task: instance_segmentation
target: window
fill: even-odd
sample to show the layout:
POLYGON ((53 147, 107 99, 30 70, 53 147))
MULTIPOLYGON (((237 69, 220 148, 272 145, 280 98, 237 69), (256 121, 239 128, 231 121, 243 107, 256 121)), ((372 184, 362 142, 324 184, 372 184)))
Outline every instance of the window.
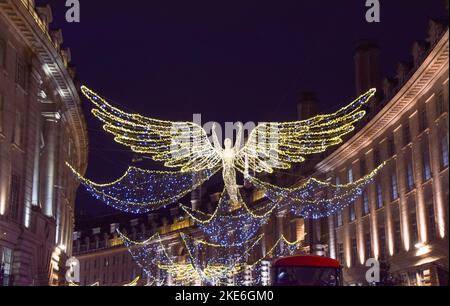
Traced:
POLYGON ((381 226, 379 229, 380 248, 380 259, 383 260, 386 258, 386 239, 385 230, 384 226, 381 226))
POLYGON ((358 253, 357 250, 357 242, 356 238, 352 238, 351 243, 351 251, 352 249, 351 256, 351 265, 354 266, 356 265, 358 253))
POLYGON ((374 163, 376 167, 380 164, 381 156, 380 158, 380 153, 378 149, 375 149, 374 152, 374 163))
POLYGON ((414 206, 414 210, 410 212, 410 219, 412 235, 412 243, 413 245, 417 244, 418 240, 418 234, 417 221, 415 208, 414 206))
POLYGON ((434 208, 433 203, 431 203, 427 205, 428 215, 429 235, 431 240, 435 239, 437 237, 436 232, 436 226, 434 208))
POLYGON ((425 144, 424 143, 422 151, 423 167, 423 180, 426 181, 430 180, 432 176, 430 161, 428 146, 429 145, 425 144))
POLYGON ((410 130, 409 123, 407 120, 403 126, 403 132, 404 144, 405 146, 411 143, 411 135, 410 130))
POLYGON ((355 204, 353 201, 349 206, 349 213, 350 221, 354 221, 356 219, 356 215, 355 204))
POLYGON ((388 151, 389 157, 391 157, 395 155, 395 150, 396 152, 394 137, 392 136, 391 135, 388 139, 388 143, 387 141, 388 147, 388 151))
POLYGON ((108 258, 104 258, 104 267, 108 267, 109 265, 109 263, 108 258))
POLYGON ((348 169, 347 175, 348 183, 352 183, 353 181, 353 172, 351 167, 350 169, 348 169))
POLYGON ((364 158, 363 157, 360 161, 360 176, 362 177, 366 174, 367 170, 366 162, 364 158))
POLYGON ((0 286, 13 286, 11 277, 12 271, 12 260, 13 262, 12 254, 12 250, 8 248, 3 247, 0 247, 0 272, 3 277, 2 278, 2 283, 0 283, 0 286))
POLYGON ((378 182, 376 186, 377 200, 377 207, 378 209, 383 207, 383 193, 381 184, 378 182))
POLYGON ((370 210, 369 205, 369 199, 368 195, 366 191, 364 191, 362 195, 363 209, 363 215, 365 215, 369 214, 370 210))
POLYGON ((401 239, 402 241, 401 234, 401 226, 400 221, 397 217, 394 222, 394 252, 398 253, 401 249, 401 239))
POLYGON ((336 221, 337 227, 339 227, 343 225, 342 211, 341 210, 337 212, 336 217, 336 221))
POLYGON ((21 58, 18 57, 16 61, 16 83, 22 87, 22 89, 26 89, 27 77, 27 70, 26 66, 24 62, 21 58))
POLYGON ((411 160, 407 160, 406 163, 406 184, 407 190, 408 192, 414 189, 414 177, 412 161, 411 160))
POLYGON ((371 236, 369 232, 365 234, 365 253, 366 259, 371 258, 372 256, 372 249, 371 236))
POLYGON ((20 111, 16 111, 15 118, 14 132, 13 137, 13 143, 20 147, 22 144, 22 114, 20 111))
POLYGON ((436 105, 436 109, 437 115, 438 117, 444 113, 445 111, 445 107, 444 94, 442 90, 441 90, 437 96, 436 105))
POLYGON ((427 113, 425 105, 421 107, 420 106, 418 115, 419 117, 419 132, 421 132, 425 130, 427 128, 428 124, 427 117, 427 113))
POLYGON ((19 213, 19 207, 21 191, 20 190, 20 177, 17 175, 13 174, 11 178, 11 183, 10 204, 10 216, 12 219, 17 221, 19 213))
POLYGON ((340 187, 339 188, 340 182, 340 177, 338 176, 336 176, 335 184, 339 187, 336 188, 337 191, 339 191, 340 187))
MULTIPOLYGON (((441 142, 440 140, 441 146, 441 165, 442 169, 447 168, 449 165, 448 146, 447 138, 445 135, 441 137, 441 142)), ((1 113, 1 109, 0 111, 1 113)))
MULTIPOLYGON (((398 199, 398 189, 397 178, 396 174, 392 174, 391 177, 391 200, 394 201, 398 199)), ((394 169, 393 171, 395 171, 394 169)))
POLYGON ((6 57, 7 45, 5 40, 1 38, 0 39, 0 68, 5 68, 6 61, 6 57))
POLYGON ((343 243, 338 243, 337 246, 338 254, 337 258, 340 263, 342 264, 344 260, 344 250, 343 243))

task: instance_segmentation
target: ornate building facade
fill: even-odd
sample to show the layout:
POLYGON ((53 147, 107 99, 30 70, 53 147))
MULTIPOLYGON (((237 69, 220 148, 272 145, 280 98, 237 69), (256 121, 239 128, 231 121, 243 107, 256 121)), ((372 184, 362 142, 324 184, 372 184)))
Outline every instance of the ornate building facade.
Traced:
MULTIPOLYGON (((399 62, 395 80, 385 79, 381 86, 384 98, 378 100, 364 126, 343 145, 318 164, 316 175, 323 175, 337 182, 346 183, 357 179, 381 163, 388 161, 382 173, 363 193, 361 197, 340 213, 327 219, 328 231, 321 234, 321 238, 329 247, 329 255, 339 260, 344 268, 344 279, 347 284, 365 284, 366 259, 375 258, 388 264, 389 270, 398 283, 405 285, 436 285, 448 283, 448 195, 449 191, 448 170, 449 162, 448 158, 449 52, 449 34, 447 26, 436 21, 430 21, 428 38, 426 42, 415 41, 412 51, 413 63, 399 62)), ((376 85, 377 78, 367 66, 360 74, 366 77, 367 82, 359 82, 360 87, 376 85)), ((373 52, 365 57, 374 58, 373 52)))
POLYGON ((74 69, 68 65, 71 61, 70 49, 62 49, 63 37, 61 31, 50 31, 49 26, 52 20, 52 12, 49 6, 36 8, 33 0, 1 0, 0 5, 0 260, 1 266, 0 285, 57 285, 64 281, 62 273, 65 268, 65 258, 71 257, 75 194, 78 184, 65 165, 66 161, 77 166, 82 171, 86 170, 88 141, 86 127, 80 104, 80 99, 74 81, 74 69))

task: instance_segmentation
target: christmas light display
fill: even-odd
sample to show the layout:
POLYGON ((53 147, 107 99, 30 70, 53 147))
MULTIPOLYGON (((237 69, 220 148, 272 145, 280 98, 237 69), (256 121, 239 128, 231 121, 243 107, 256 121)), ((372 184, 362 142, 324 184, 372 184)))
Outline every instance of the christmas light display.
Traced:
MULTIPOLYGON (((123 286, 137 286, 140 279, 139 275, 138 277, 137 277, 129 283, 122 285, 123 286)), ((100 286, 100 282, 96 281, 98 282, 96 282, 92 284, 87 286, 91 286, 95 287, 100 286)), ((69 286, 81 286, 76 283, 71 281, 71 282, 68 283, 69 286)))
POLYGON ((198 172, 189 172, 185 173, 162 171, 151 171, 133 167, 129 167, 125 174, 115 181, 103 184, 99 184, 91 181, 83 177, 74 169, 68 164, 67 164, 88 191, 98 199, 111 206, 122 211, 133 213, 144 213, 172 203, 176 201, 197 188, 212 176, 219 169, 205 170, 198 172))
POLYGON ((275 203, 280 207, 287 207, 294 215, 316 219, 324 217, 333 214, 354 202, 361 195, 365 188, 375 177, 386 164, 386 162, 384 162, 367 175, 353 182, 346 184, 334 184, 313 178, 308 179, 298 187, 285 188, 264 182, 254 177, 248 177, 256 188, 262 190, 267 198, 275 203))
POLYGON ((243 245, 255 236, 263 224, 267 222, 270 216, 277 204, 270 202, 257 210, 262 216, 256 216, 252 214, 239 194, 240 209, 233 209, 235 202, 231 200, 225 189, 220 198, 219 202, 214 213, 211 215, 199 211, 195 211, 188 207, 181 205, 181 207, 187 214, 191 218, 196 222, 198 227, 208 239, 222 246, 243 245))
MULTIPOLYGON (((179 168, 181 173, 208 171, 205 182, 218 168, 223 168, 223 176, 226 190, 234 208, 239 208, 239 193, 236 181, 236 169, 247 175, 250 169, 257 173, 262 172, 272 173, 274 169, 289 169, 292 163, 303 162, 306 155, 323 152, 329 147, 342 143, 342 137, 354 130, 354 123, 360 120, 366 114, 361 108, 375 93, 375 89, 370 90, 350 104, 331 114, 317 116, 307 120, 282 123, 275 122, 259 124, 251 133, 246 144, 240 149, 240 136, 233 147, 231 139, 225 139, 225 149, 222 148, 213 128, 213 146, 209 140, 206 131, 200 126, 191 122, 175 122, 159 120, 125 112, 111 105, 107 101, 85 86, 81 87, 82 92, 96 107, 91 112, 104 123, 104 130, 114 135, 114 141, 129 147, 132 151, 148 155, 154 160, 163 162, 166 167, 179 168)), ((163 194, 168 192, 172 197, 166 197, 150 192, 151 196, 143 196, 128 190, 120 180, 106 186, 100 186, 79 176, 91 193, 108 204, 120 209, 137 213, 156 208, 178 198, 170 187, 176 185, 177 179, 167 187, 168 191, 157 190, 163 194), (111 187, 106 191, 98 189, 98 187, 111 187)), ((135 171, 140 177, 145 170, 130 168, 127 173, 132 176, 135 171)), ((181 184, 188 190, 185 176, 181 175, 181 184)), ((138 185, 140 181, 131 177, 131 182, 138 185)), ((160 182, 165 180, 152 179, 147 182, 160 182)), ((243 131, 241 126, 238 135, 243 131)), ((140 190, 145 191, 143 185, 140 190)))
POLYGON ((161 275, 164 273, 158 273, 155 268, 162 263, 170 265, 174 264, 173 258, 170 256, 162 242, 158 232, 149 238, 143 241, 135 241, 130 239, 118 230, 116 230, 122 240, 127 248, 133 259, 144 272, 147 277, 147 285, 160 285, 165 282, 166 275, 161 275))
POLYGON ((261 227, 267 222, 274 211, 280 209, 287 210, 298 216, 316 219, 336 212, 355 200, 384 165, 357 181, 344 185, 335 185, 312 178, 296 186, 287 188, 267 183, 256 177, 257 173, 271 173, 276 170, 289 169, 293 163, 302 163, 308 155, 324 152, 330 147, 342 143, 343 137, 355 129, 354 124, 364 118, 365 112, 362 108, 375 93, 375 89, 370 90, 348 105, 331 114, 321 115, 303 121, 260 123, 250 134, 245 144, 241 147, 242 126, 239 127, 236 143, 226 138, 223 149, 213 126, 211 143, 205 130, 193 122, 173 122, 149 118, 138 114, 127 113, 113 106, 84 85, 81 92, 96 106, 91 113, 104 123, 103 129, 114 136, 115 141, 135 151, 178 171, 153 171, 130 167, 122 177, 110 183, 98 184, 83 177, 76 170, 69 166, 89 192, 110 206, 126 212, 137 213, 148 212, 173 203, 197 188, 221 170, 224 184, 223 193, 214 212, 209 214, 181 205, 182 209, 193 219, 206 238, 202 241, 180 232, 180 239, 188 253, 184 261, 176 261, 165 248, 158 233, 141 242, 131 240, 118 231, 133 258, 147 275, 148 285, 168 283, 168 279, 177 283, 186 284, 199 281, 209 284, 225 284, 233 277, 240 284, 263 283, 264 262, 275 256, 293 255, 300 247, 300 241, 290 242, 282 235, 264 256, 248 264, 249 253, 260 243, 263 235, 257 235, 261 227), (245 179, 252 183, 255 188, 263 192, 267 201, 255 207, 251 207, 243 200, 236 182, 237 171, 243 173, 245 179), (251 275, 259 272, 259 276, 251 282, 251 275))

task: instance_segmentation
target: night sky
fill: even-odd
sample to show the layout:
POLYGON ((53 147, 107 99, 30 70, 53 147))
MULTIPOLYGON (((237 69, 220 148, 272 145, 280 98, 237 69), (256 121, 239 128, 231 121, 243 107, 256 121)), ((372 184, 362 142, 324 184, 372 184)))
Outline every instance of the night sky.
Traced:
MULTIPOLYGON (((77 67, 78 80, 126 110, 138 112, 154 118, 172 120, 192 120, 193 113, 202 113, 203 122, 214 121, 221 123, 228 121, 279 121, 296 119, 296 106, 300 91, 317 91, 322 111, 331 111, 356 98, 354 75, 353 53, 357 42, 363 39, 374 39, 381 48, 382 71, 384 76, 393 76, 397 61, 411 59, 410 50, 415 39, 425 39, 429 18, 444 19, 447 13, 441 0, 381 0, 381 23, 368 24, 365 20, 365 0, 325 1, 141 1, 81 0, 81 22, 77 24, 65 22, 65 0, 46 1, 37 1, 37 4, 49 3, 53 10, 53 28, 63 28, 64 45, 71 48, 73 64, 77 67)), ((120 176, 131 162, 132 154, 124 147, 114 143, 111 136, 101 130, 101 126, 90 113, 91 106, 83 97, 83 104, 89 131, 90 150, 87 177, 98 182, 108 182, 120 176)), ((103 204, 94 200, 80 187, 77 202, 77 215, 98 215, 112 212, 103 204)))

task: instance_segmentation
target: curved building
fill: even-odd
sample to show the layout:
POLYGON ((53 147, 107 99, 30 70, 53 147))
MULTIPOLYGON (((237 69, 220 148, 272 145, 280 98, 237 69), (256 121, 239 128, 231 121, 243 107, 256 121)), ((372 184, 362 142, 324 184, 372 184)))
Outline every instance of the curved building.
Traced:
MULTIPOLYGON (((395 79, 385 79, 381 86, 384 97, 376 101, 364 126, 339 148, 324 159, 316 167, 318 174, 327 176, 333 181, 344 183, 355 180, 369 172, 382 162, 387 161, 381 175, 363 192, 362 196, 340 213, 328 218, 328 232, 320 238, 328 243, 330 256, 339 260, 344 268, 344 279, 347 284, 368 284, 365 275, 368 268, 365 264, 370 257, 387 264, 384 269, 395 278, 395 282, 405 285, 440 285, 448 283, 448 233, 449 169, 448 149, 449 61, 449 33, 446 24, 431 20, 426 41, 415 41, 412 50, 412 62, 399 62, 395 79)), ((377 71, 359 64, 359 60, 368 63, 377 52, 372 46, 367 48, 358 48, 355 60, 359 75, 357 88, 361 89, 368 86, 377 86, 377 71)))
POLYGON ((86 168, 88 143, 86 127, 80 104, 80 99, 74 81, 74 69, 69 64, 71 60, 70 49, 62 49, 63 37, 60 30, 54 31, 48 30, 53 16, 50 7, 35 7, 33 0, 1 0, 0 5, 0 264, 0 285, 57 285, 64 281, 65 259, 71 256, 75 195, 78 184, 65 165, 66 160, 83 172, 86 168))

